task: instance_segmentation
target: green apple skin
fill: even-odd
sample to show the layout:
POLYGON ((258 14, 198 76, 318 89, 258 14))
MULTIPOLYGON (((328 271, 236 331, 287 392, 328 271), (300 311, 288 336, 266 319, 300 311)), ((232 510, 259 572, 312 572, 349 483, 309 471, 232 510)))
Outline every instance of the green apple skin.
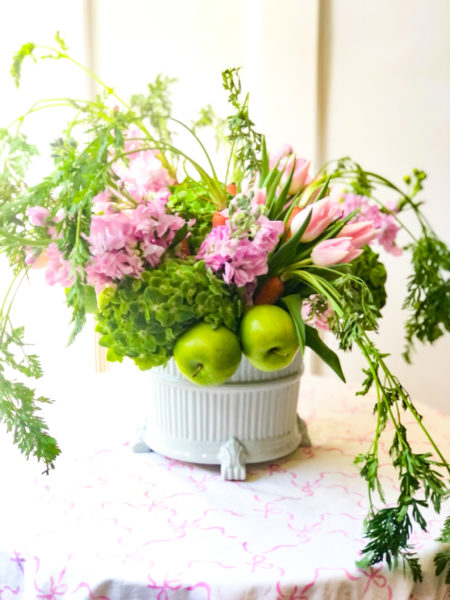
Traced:
POLYGON ((184 376, 196 384, 207 386, 213 386, 222 384, 233 375, 239 365, 242 353, 237 336, 230 330, 223 326, 213 329, 209 324, 202 322, 195 325, 182 335, 175 344, 173 356, 179 369, 184 376))
POLYGON ((298 342, 293 322, 289 314, 280 307, 273 305, 258 305, 250 308, 243 316, 240 329, 241 343, 245 355, 253 366, 263 371, 281 370, 290 364, 298 349, 298 342))

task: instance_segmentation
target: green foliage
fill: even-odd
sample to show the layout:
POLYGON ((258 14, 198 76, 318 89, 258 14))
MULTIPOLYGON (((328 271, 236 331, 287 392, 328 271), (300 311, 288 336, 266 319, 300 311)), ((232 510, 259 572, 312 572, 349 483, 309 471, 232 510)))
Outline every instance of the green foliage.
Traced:
POLYGON ((67 45, 61 36, 59 31, 57 31, 54 37, 54 38, 58 45, 64 52, 68 51, 68 47, 67 45))
POLYGON ((404 353, 405 358, 409 363, 415 337, 422 342, 428 342, 432 343, 442 336, 445 330, 450 332, 450 279, 444 275, 450 271, 450 251, 443 242, 430 235, 425 235, 410 246, 412 253, 413 272, 408 279, 408 293, 403 304, 403 308, 410 310, 411 314, 406 323, 406 345, 404 353))
POLYGON ((132 358, 138 367, 144 370, 163 364, 171 357, 176 340, 196 322, 203 320, 215 327, 223 325, 234 331, 238 331, 238 326, 243 307, 240 297, 207 269, 203 261, 184 261, 172 259, 162 264, 158 269, 144 272, 141 279, 124 278, 118 285, 117 289, 105 288, 100 297, 97 329, 102 335, 99 343, 109 348, 107 356, 109 361, 122 360, 125 355, 132 358))
POLYGON ((408 541, 412 528, 412 523, 408 514, 403 515, 403 508, 396 506, 382 509, 372 515, 368 521, 366 528, 366 537, 371 539, 363 551, 365 557, 356 564, 361 567, 365 567, 369 565, 376 564, 384 560, 390 569, 396 568, 401 560, 404 560, 408 566, 415 581, 422 581, 422 575, 419 560, 410 549, 408 541))
POLYGON ((53 462, 60 452, 55 439, 48 434, 48 428, 44 421, 37 413, 40 409, 39 404, 50 402, 46 397, 36 395, 35 391, 18 381, 12 381, 0 370, 0 419, 6 426, 7 432, 12 432, 14 442, 26 457, 33 455, 39 460, 43 460, 47 465, 52 466, 53 462))
POLYGON ((384 495, 378 475, 378 445, 381 434, 386 428, 388 421, 392 423, 394 430, 389 453, 400 483, 400 491, 396 506, 375 511, 371 501, 371 509, 366 522, 366 536, 369 540, 363 551, 363 561, 366 565, 385 560, 390 568, 397 565, 401 559, 407 564, 415 580, 421 580, 422 576, 419 561, 411 552, 408 541, 414 519, 422 529, 426 529, 426 522, 421 512, 422 508, 432 504, 436 512, 440 511, 442 501, 447 497, 449 492, 443 472, 450 474, 450 467, 424 428, 421 417, 412 404, 408 394, 388 368, 385 362, 386 355, 381 353, 365 334, 357 341, 369 365, 360 395, 366 395, 374 385, 377 391, 377 402, 374 409, 377 419, 374 439, 368 451, 358 456, 355 461, 360 467, 360 472, 368 484, 369 493, 377 490, 382 501, 384 501, 384 495), (436 462, 431 453, 415 453, 412 449, 407 437, 406 429, 401 420, 402 410, 412 413, 419 425, 428 436, 440 460, 436 462))
POLYGON ((343 382, 346 382, 339 358, 334 351, 333 351, 323 342, 315 328, 305 325, 305 345, 310 348, 334 371, 343 382))
POLYGON ((228 99, 232 106, 236 109, 236 113, 229 117, 227 120, 229 131, 228 137, 234 149, 235 161, 235 175, 232 179, 237 182, 241 180, 247 174, 253 176, 260 170, 261 164, 260 154, 262 146, 262 136, 254 128, 254 124, 249 117, 248 104, 249 99, 248 94, 242 102, 240 98, 241 94, 241 83, 239 75, 239 69, 235 68, 226 70, 222 73, 223 85, 224 89, 228 92, 228 99))
POLYGON ((379 308, 373 297, 371 291, 366 282, 347 273, 344 273, 332 282, 339 298, 339 304, 341 308, 341 313, 338 318, 334 319, 331 324, 331 329, 338 339, 340 348, 344 350, 350 350, 355 342, 357 342, 363 338, 366 331, 377 331, 378 327, 378 321, 381 316, 379 308))
POLYGON ((148 118, 151 124, 161 141, 167 143, 171 142, 172 136, 172 132, 168 129, 167 122, 170 117, 172 110, 172 103, 170 97, 170 88, 172 84, 176 82, 176 79, 165 76, 159 73, 153 83, 148 83, 148 90, 147 95, 140 94, 132 95, 131 100, 131 106, 136 112, 140 119, 148 118))
POLYGON ((26 57, 32 57, 35 62, 37 62, 33 54, 36 47, 34 43, 28 43, 23 45, 19 51, 14 54, 13 61, 11 68, 11 74, 17 87, 19 87, 20 83, 21 72, 22 64, 26 57))
MULTIPOLYGON (((374 304, 378 309, 382 309, 385 305, 387 296, 385 286, 387 275, 385 265, 379 261, 379 255, 372 250, 369 246, 365 246, 361 255, 349 264, 349 272, 356 277, 364 282, 370 291, 372 300, 374 304)), ((355 286, 355 282, 349 282, 349 285, 355 286)))
POLYGON ((36 355, 28 353, 24 338, 24 332, 23 327, 13 328, 9 316, 9 312, 13 298, 11 285, 7 295, 10 300, 9 308, 5 308, 5 302, 0 310, 0 422, 4 423, 8 432, 12 432, 14 441, 26 457, 33 456, 51 466, 54 460, 59 453, 59 449, 54 438, 49 435, 47 426, 38 413, 42 404, 50 402, 46 397, 37 396, 35 391, 20 381, 10 379, 8 370, 13 370, 30 378, 37 379, 42 376, 42 370, 38 359, 36 355))
POLYGON ((178 214, 187 221, 195 218, 195 222, 190 228, 191 236, 187 239, 192 252, 196 253, 205 237, 210 232, 212 225, 212 217, 216 209, 212 202, 208 191, 200 183, 195 181, 188 176, 182 183, 173 188, 173 192, 169 199, 168 204, 169 209, 178 214))
POLYGON ((226 134, 226 127, 227 121, 216 114, 211 105, 207 105, 201 109, 198 117, 192 124, 192 129, 196 134, 200 128, 209 128, 214 129, 216 145, 216 152, 223 145, 227 147, 229 144, 226 134))
MULTIPOLYGON (((437 554, 434 558, 434 562, 436 570, 436 575, 438 576, 446 570, 445 583, 450 585, 450 548, 443 550, 437 554)), ((440 537, 436 540, 445 544, 450 544, 450 515, 446 520, 442 531, 440 537)))

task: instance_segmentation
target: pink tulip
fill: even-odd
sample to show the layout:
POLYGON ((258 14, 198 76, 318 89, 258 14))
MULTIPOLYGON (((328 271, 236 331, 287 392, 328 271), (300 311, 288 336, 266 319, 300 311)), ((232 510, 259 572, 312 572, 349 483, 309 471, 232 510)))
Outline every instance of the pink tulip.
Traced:
POLYGON ((292 146, 288 144, 285 144, 279 148, 277 152, 271 154, 269 160, 269 168, 272 169, 276 166, 275 165, 285 157, 289 156, 293 154, 293 150, 292 146))
POLYGON ((352 240, 352 245, 356 248, 361 248, 365 245, 369 244, 372 240, 376 238, 379 233, 379 230, 375 229, 372 221, 360 221, 354 223, 346 224, 337 236, 338 238, 345 237, 350 237, 352 240))
POLYGON ((312 262, 319 266, 328 266, 337 264, 350 262, 359 256, 362 252, 362 250, 354 247, 352 243, 352 238, 348 237, 341 237, 322 241, 313 248, 311 255, 312 262))
POLYGON ((291 194, 295 194, 300 191, 307 181, 310 162, 304 158, 299 158, 297 159, 292 155, 287 161, 280 183, 281 187, 285 185, 290 175, 293 166, 293 162, 295 159, 295 166, 291 182, 288 193, 291 194))
POLYGON ((271 155, 269 162, 269 166, 272 170, 278 162, 278 170, 283 171, 283 175, 279 184, 283 187, 289 179, 292 170, 294 167, 294 171, 288 193, 290 194, 294 194, 298 193, 308 180, 308 173, 311 162, 304 158, 296 158, 291 145, 285 144, 275 153, 271 155))
POLYGON ((311 219, 304 233, 301 238, 301 242, 308 242, 317 238, 330 224, 341 216, 341 210, 336 202, 327 197, 315 203, 308 209, 303 210, 296 215, 293 220, 290 229, 293 236, 298 231, 311 211, 312 211, 311 219))

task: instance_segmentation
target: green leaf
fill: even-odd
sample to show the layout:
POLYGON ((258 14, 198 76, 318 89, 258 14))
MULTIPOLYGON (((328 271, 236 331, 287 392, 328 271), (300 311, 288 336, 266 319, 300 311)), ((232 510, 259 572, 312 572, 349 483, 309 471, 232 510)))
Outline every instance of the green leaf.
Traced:
POLYGON ((268 217, 274 220, 278 219, 282 216, 283 212, 283 208, 286 203, 289 190, 292 180, 294 172, 296 165, 294 160, 293 165, 288 178, 279 195, 274 203, 273 203, 268 217))
POLYGON ((59 31, 57 31, 54 37, 55 40, 61 49, 66 52, 67 50, 68 52, 68 47, 67 45, 61 36, 59 31))
POLYGON ((36 62, 33 52, 36 46, 30 42, 23 45, 19 51, 14 54, 13 61, 10 72, 15 82, 16 87, 19 87, 20 81, 21 72, 22 64, 25 58, 29 56, 36 62))
POLYGON ((286 306, 293 321, 298 341, 299 341, 299 348, 302 355, 304 354, 305 347, 306 343, 306 339, 305 324, 301 316, 302 300, 301 296, 298 294, 294 294, 281 298, 281 300, 286 306))
POLYGON ((188 225, 185 223, 176 233, 173 239, 168 248, 169 249, 175 248, 186 236, 188 232, 188 225))
POLYGON ((320 190, 320 192, 315 201, 316 202, 324 198, 328 188, 330 180, 331 180, 331 176, 329 176, 324 183, 320 190))
POLYGON ((281 271, 281 269, 293 262, 295 257, 300 239, 305 231, 311 219, 312 213, 310 210, 304 222, 297 232, 286 242, 282 243, 269 260, 268 264, 269 270, 269 275, 274 275, 281 271))
POLYGON ((315 352, 338 376, 345 384, 345 379, 339 359, 335 352, 330 349, 321 339, 316 329, 305 324, 306 343, 305 344, 315 352))
POLYGON ((261 159, 260 182, 260 186, 267 176, 269 172, 269 156, 267 150, 267 146, 265 136, 262 136, 261 149, 261 159))

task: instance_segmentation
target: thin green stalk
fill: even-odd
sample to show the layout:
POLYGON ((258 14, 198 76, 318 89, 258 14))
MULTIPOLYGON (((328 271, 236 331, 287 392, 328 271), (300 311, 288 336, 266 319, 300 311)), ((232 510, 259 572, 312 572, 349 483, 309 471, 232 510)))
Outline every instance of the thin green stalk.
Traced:
MULTIPOLYGON (((61 97, 41 99, 33 103, 29 109, 19 117, 13 120, 8 127, 9 130, 15 123, 19 123, 19 127, 27 116, 32 113, 52 107, 64 106, 73 108, 73 102, 80 103, 94 107, 99 108, 99 103, 83 99, 76 99, 61 97), (49 103, 43 106, 38 106, 43 103, 49 103)), ((106 120, 111 120, 105 113, 99 112, 100 115, 106 120)))
POLYGON ((2 330, 0 336, 0 340, 3 344, 3 339, 6 329, 7 323, 9 319, 9 315, 13 305, 15 299, 19 289, 24 279, 28 272, 28 268, 17 273, 8 289, 7 293, 2 304, 0 311, 1 318, 3 319, 3 323, 2 330), (4 314, 6 304, 6 300, 13 289, 13 285, 17 283, 16 287, 9 302, 8 308, 4 314), (22 278, 18 281, 20 275, 22 278))
POLYGON ((230 170, 231 162, 234 156, 234 152, 236 143, 236 140, 233 140, 233 142, 231 146, 230 154, 227 161, 227 164, 225 176, 225 185, 227 185, 228 181, 229 172, 230 170))
POLYGON ((99 77, 95 73, 85 66, 69 55, 55 48, 49 46, 45 46, 37 45, 36 49, 48 50, 57 54, 59 58, 63 58, 67 60, 72 63, 79 68, 106 90, 108 94, 114 97, 129 110, 130 107, 122 98, 115 93, 114 89, 109 86, 99 77))
POLYGON ((195 134, 194 130, 181 121, 173 117, 167 117, 171 120, 180 125, 188 131, 194 138, 197 141, 205 155, 210 166, 214 178, 218 181, 218 178, 212 161, 209 154, 200 138, 195 134))

